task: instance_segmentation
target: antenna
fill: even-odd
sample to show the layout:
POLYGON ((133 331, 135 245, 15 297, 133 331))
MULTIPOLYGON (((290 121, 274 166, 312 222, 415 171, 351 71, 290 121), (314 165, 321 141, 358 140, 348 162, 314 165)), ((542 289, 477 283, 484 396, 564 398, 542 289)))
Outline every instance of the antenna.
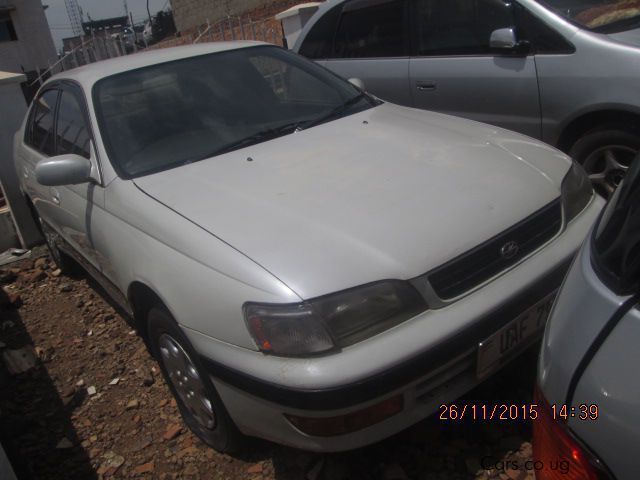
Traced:
POLYGON ((128 7, 127 0, 125 0, 123 1, 125 14, 128 18, 129 16, 129 11, 128 7))
POLYGON ((71 26, 74 36, 80 36, 83 34, 82 23, 82 15, 81 10, 78 4, 77 0, 65 0, 65 4, 67 12, 71 26))

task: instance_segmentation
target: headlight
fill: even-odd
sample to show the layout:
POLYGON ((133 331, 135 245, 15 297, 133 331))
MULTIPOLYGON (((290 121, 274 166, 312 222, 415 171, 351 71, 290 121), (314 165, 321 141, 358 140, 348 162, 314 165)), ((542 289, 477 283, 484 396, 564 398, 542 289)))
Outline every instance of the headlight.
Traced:
POLYGON ((565 223, 567 223, 577 216, 586 206, 589 202, 593 194, 593 190, 591 182, 583 167, 574 161, 571 168, 563 180, 562 185, 562 199, 565 218, 565 223))
POLYGON ((264 352, 287 356, 301 356, 321 353, 350 345, 388 329, 403 322, 428 308, 424 300, 413 286, 403 281, 384 281, 370 284, 295 304, 269 304, 247 303, 244 307, 244 314, 247 325, 259 348, 264 352))

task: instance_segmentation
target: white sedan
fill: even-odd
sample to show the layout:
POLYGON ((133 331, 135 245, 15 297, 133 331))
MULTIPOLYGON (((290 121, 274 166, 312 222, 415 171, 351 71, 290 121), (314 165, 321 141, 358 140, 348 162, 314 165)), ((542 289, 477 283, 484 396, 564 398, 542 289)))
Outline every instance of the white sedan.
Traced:
POLYGON ((554 295, 573 257, 602 206, 582 169, 560 152, 533 139, 484 124, 382 102, 321 67, 281 48, 252 41, 191 46, 126 56, 61 73, 43 84, 15 140, 15 159, 25 195, 42 227, 54 258, 64 270, 73 258, 84 266, 124 308, 155 354, 187 424, 201 439, 219 450, 236 449, 243 433, 318 452, 351 449, 382 439, 434 413, 501 367, 539 337, 554 295))

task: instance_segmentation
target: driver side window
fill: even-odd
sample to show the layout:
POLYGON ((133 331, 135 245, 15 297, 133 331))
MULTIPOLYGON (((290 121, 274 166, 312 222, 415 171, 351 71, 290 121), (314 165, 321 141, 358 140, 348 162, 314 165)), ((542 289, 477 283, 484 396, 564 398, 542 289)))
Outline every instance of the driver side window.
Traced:
POLYGON ((419 0, 416 5, 417 29, 417 54, 421 56, 492 55, 490 44, 491 33, 495 30, 503 28, 512 28, 516 25, 512 5, 502 0, 419 0))
POLYGON ((406 3, 402 0, 352 0, 345 4, 335 36, 334 47, 330 58, 369 58, 400 57, 406 55, 408 41, 405 22, 405 7, 406 3))

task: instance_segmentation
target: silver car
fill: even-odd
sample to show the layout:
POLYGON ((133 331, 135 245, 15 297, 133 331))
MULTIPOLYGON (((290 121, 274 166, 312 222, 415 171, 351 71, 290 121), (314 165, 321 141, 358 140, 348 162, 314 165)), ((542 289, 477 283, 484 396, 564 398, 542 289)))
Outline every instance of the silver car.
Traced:
POLYGON ((130 55, 61 73, 44 83, 15 139, 15 158, 25 196, 31 202, 57 264, 68 268, 70 255, 86 267, 127 312, 158 360, 187 424, 207 443, 223 451, 236 447, 242 433, 314 451, 346 450, 377 441, 415 423, 477 384, 539 338, 557 287, 604 202, 593 192, 585 172, 561 152, 522 135, 463 119, 381 102, 316 64, 280 48, 255 42, 206 44, 130 55))
POLYGON ((640 145, 640 8, 637 3, 624 0, 415 0, 328 0, 319 9, 302 31, 293 50, 317 61, 345 78, 357 78, 363 81, 367 91, 394 103, 456 115, 507 128, 542 140, 566 152, 585 167, 599 193, 607 197, 619 183, 640 145))
POLYGON ((562 289, 545 333, 539 367, 539 387, 538 402, 542 415, 534 423, 534 458, 545 471, 535 473, 538 480, 548 480, 564 478, 550 467, 560 459, 566 462, 574 478, 633 480, 638 478, 640 459, 637 455, 637 446, 640 442, 640 378, 638 374, 640 329, 640 155, 622 185, 613 195, 573 265, 562 289))

